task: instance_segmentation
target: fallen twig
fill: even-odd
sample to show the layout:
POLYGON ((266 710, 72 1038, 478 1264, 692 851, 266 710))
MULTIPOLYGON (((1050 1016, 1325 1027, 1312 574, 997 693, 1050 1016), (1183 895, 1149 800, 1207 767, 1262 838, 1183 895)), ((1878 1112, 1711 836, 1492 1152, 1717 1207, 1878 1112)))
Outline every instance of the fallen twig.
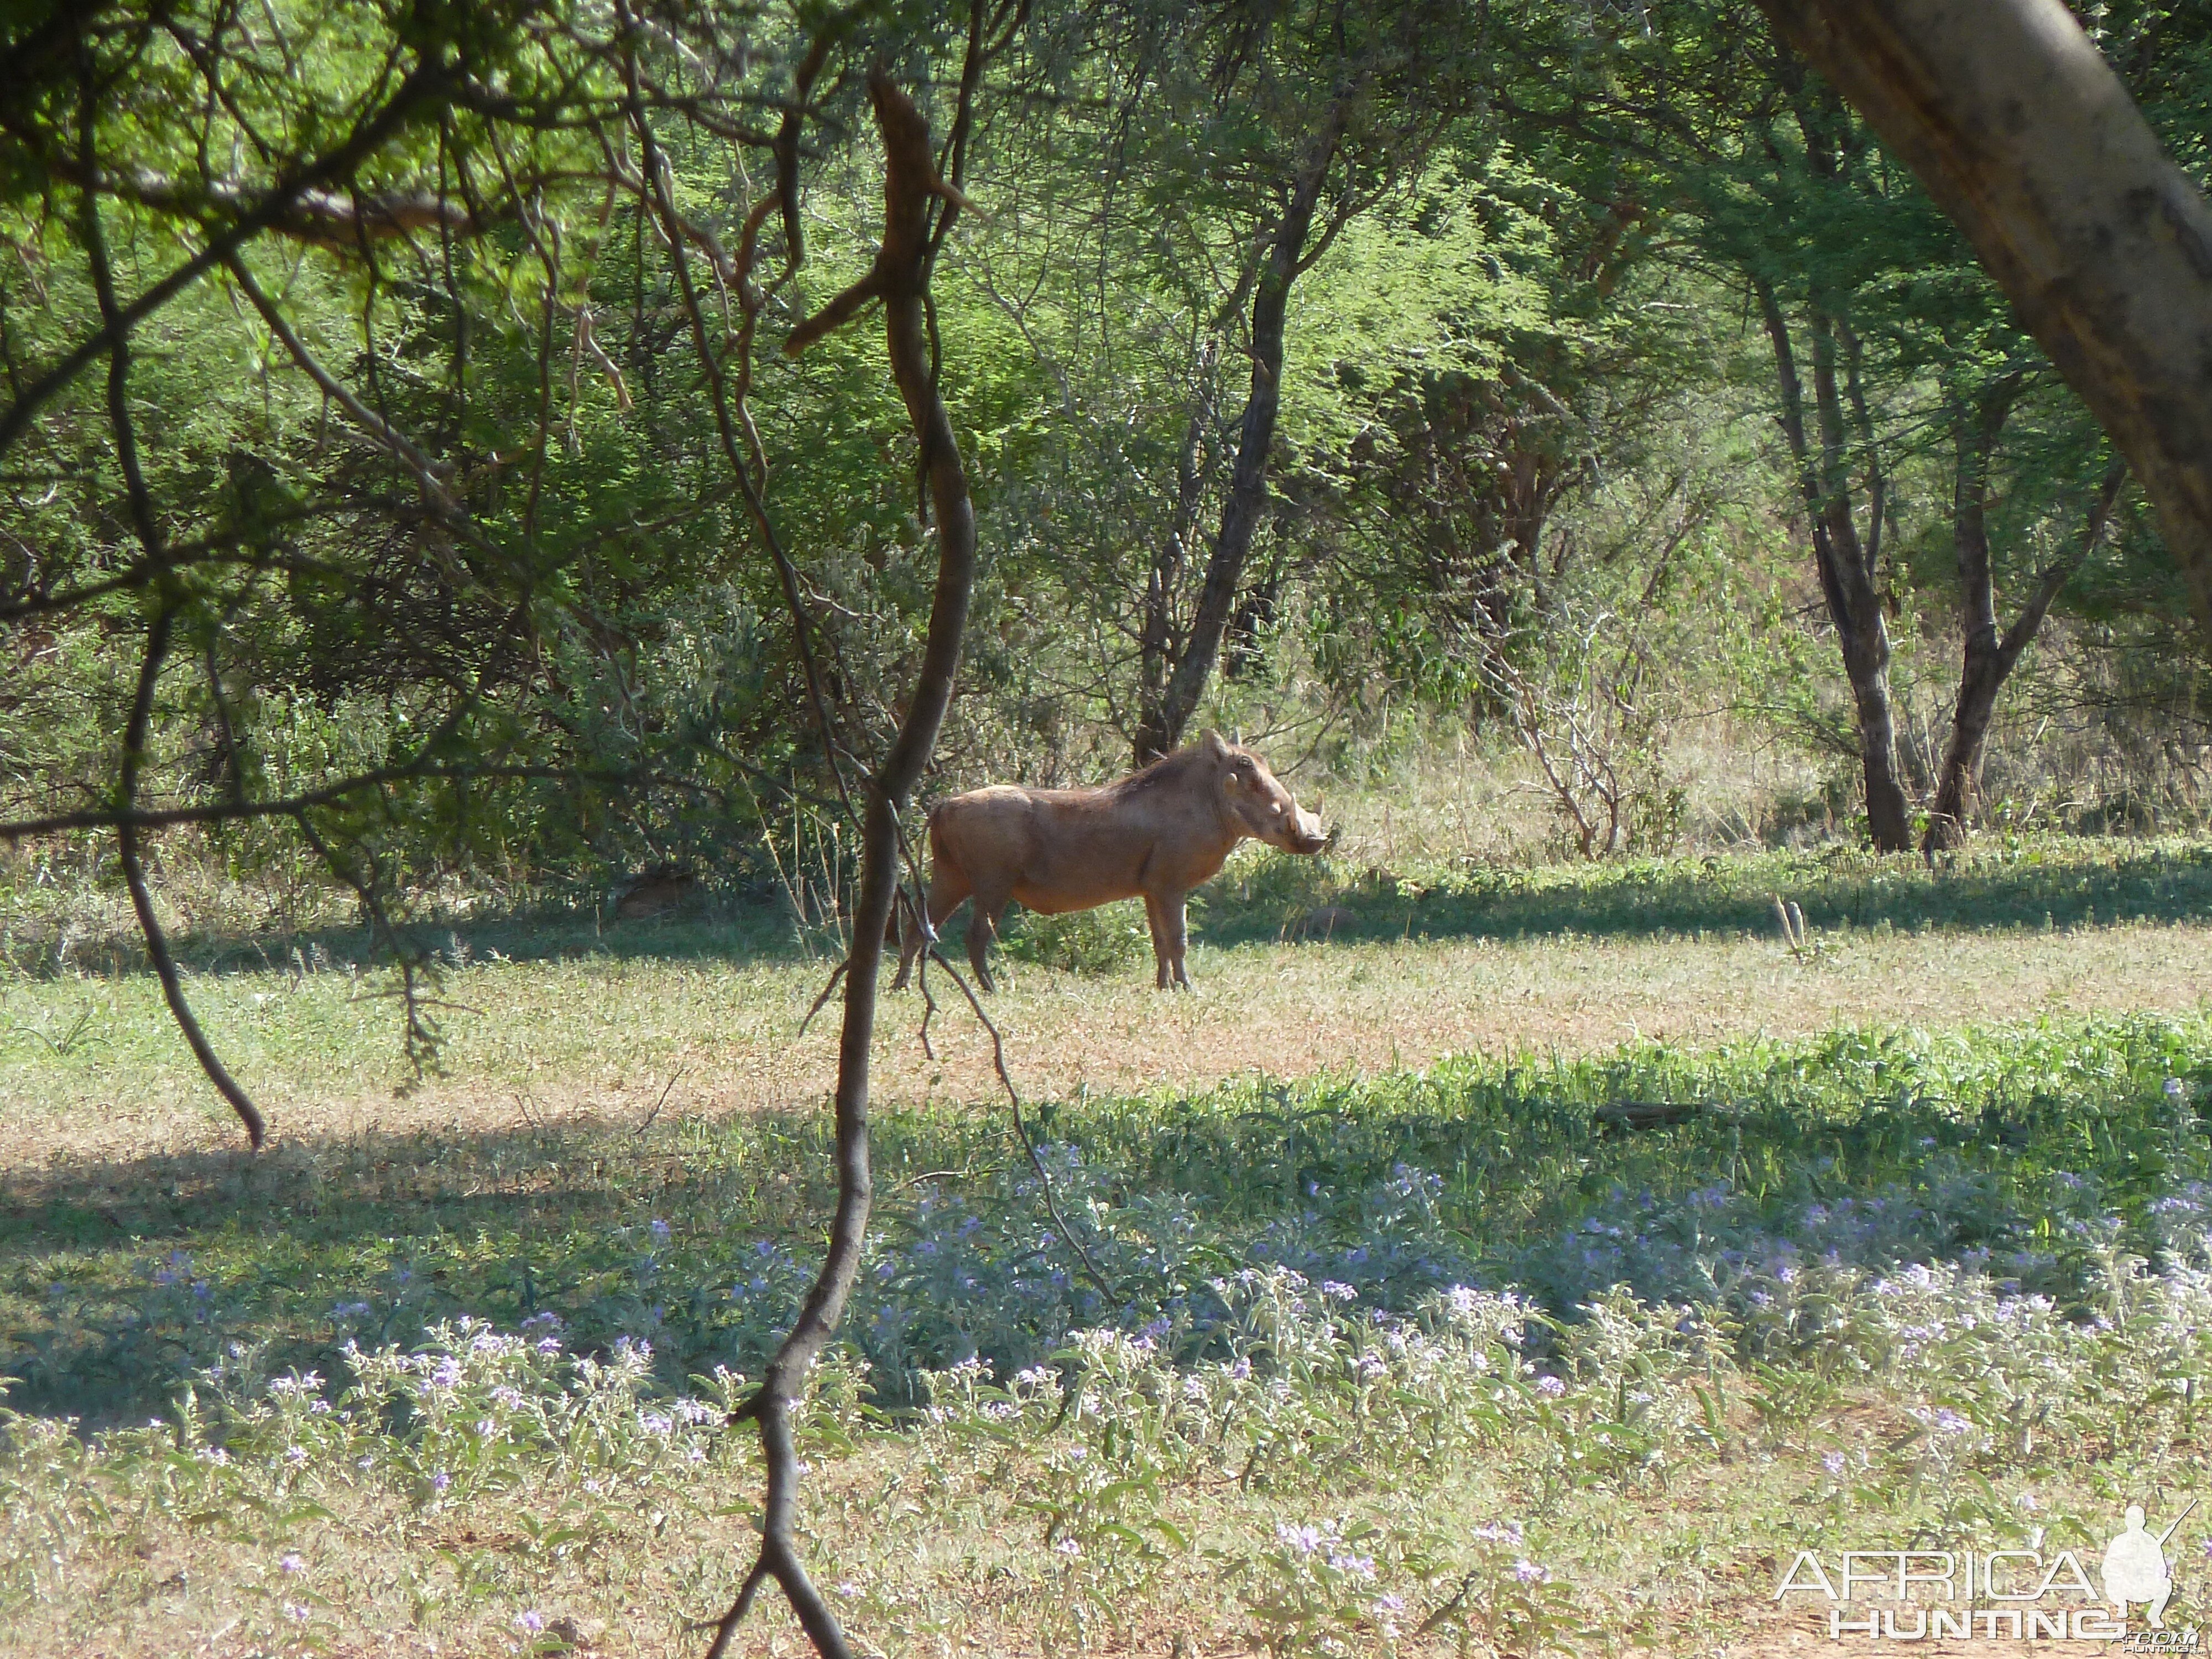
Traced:
POLYGON ((633 1132, 634 1135, 641 1135, 656 1118, 666 1099, 678 1081, 684 1076, 688 1068, 679 1067, 672 1076, 652 1108, 633 1132))

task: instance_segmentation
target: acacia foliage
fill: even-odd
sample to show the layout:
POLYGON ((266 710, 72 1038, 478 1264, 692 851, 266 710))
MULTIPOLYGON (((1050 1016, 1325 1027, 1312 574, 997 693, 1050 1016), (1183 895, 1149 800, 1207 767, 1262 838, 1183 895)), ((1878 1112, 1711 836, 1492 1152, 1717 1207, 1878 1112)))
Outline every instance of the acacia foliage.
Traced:
MULTIPOLYGON (((634 46, 692 258, 731 334, 744 309, 725 291, 809 41, 832 14, 697 6, 203 4, 57 8, 12 33, 0 97, 0 364, 8 377, 0 507, 7 816, 112 814, 118 750, 155 618, 173 635, 153 689, 144 805, 201 814, 378 781, 213 830, 242 865, 289 857, 312 834, 345 875, 389 895, 447 869, 523 890, 667 861, 763 872, 762 847, 833 793, 777 572, 757 550, 638 172, 616 43, 634 46), (117 444, 88 231, 96 225, 133 326, 125 398, 159 551, 149 552, 117 444)), ((1476 9, 1425 58, 1389 58, 1382 21, 1324 7, 1043 5, 1000 66, 969 142, 969 190, 983 210, 942 252, 933 324, 982 527, 976 632, 952 723, 948 781, 994 770, 1060 781, 1112 767, 1146 714, 1148 623, 1175 655, 1226 505, 1249 388, 1253 264, 1316 119, 1352 83, 1360 146, 1329 182, 1328 241, 1288 298, 1280 418, 1221 660, 1233 700, 1277 717, 1402 700, 1498 719, 1496 663, 1534 664, 1597 612, 1656 616, 1680 639, 1726 560, 1799 513, 1751 295, 1764 282, 1798 330, 1818 295, 1858 341, 1863 410, 1838 460, 1863 525, 1881 521, 1873 584, 1893 605, 1952 605, 1950 410, 2015 372, 2024 385, 1991 461, 1990 553, 1999 603, 2015 605, 2076 526, 2103 470, 2097 435, 1927 200, 1833 103, 1851 165, 1819 175, 1789 117, 1808 84, 1747 4, 1476 9)), ((931 561, 904 420, 869 339, 832 336, 793 368, 771 368, 775 339, 870 258, 876 161, 852 60, 812 88, 804 113, 805 267, 766 295, 752 423, 834 695, 836 745, 872 754, 915 661, 931 561)), ((2055 605, 2074 639, 2107 645, 2112 684, 2185 708, 2197 693, 2171 570, 2133 494, 2055 605)), ((2176 8, 2100 13, 2100 38, 2185 166, 2198 166, 2203 31, 2176 8)), ((948 98, 958 20, 863 8, 850 37, 916 70, 926 111, 948 98)), ((1785 641, 1765 704, 1852 750, 1832 669, 1785 641)), ((764 287, 791 248, 781 203, 759 224, 764 287)))

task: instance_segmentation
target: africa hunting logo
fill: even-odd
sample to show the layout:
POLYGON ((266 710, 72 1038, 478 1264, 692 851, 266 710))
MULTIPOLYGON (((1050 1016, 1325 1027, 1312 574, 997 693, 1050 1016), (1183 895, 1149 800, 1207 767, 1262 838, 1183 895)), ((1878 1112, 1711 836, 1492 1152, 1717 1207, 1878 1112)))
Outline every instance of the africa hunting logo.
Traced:
POLYGON ((1775 1590, 1777 1601, 1805 1595, 1826 1599, 1827 1634, 1832 1641, 1852 1636, 1879 1641, 1966 1640, 2121 1641, 2129 1650, 2196 1654, 2204 1651, 2196 1626, 2168 1630, 2163 1618, 2176 1586, 2166 1546, 2196 1504, 2194 1498, 2161 1532, 2150 1532, 2141 1504, 2126 1508, 2124 1529, 2106 1546, 2094 1581, 2074 1550, 2046 1558, 2039 1549, 1989 1551, 1868 1550, 1843 1552, 1832 1573, 1814 1552, 1799 1552, 1775 1590), (2139 1612, 2147 1628, 2130 1634, 2130 1611, 2139 1612))

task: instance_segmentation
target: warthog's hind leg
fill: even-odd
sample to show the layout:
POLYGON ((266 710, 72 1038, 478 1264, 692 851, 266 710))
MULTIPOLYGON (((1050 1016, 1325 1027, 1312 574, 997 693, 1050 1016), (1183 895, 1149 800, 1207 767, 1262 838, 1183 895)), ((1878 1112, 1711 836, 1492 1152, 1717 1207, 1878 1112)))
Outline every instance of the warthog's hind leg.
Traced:
MULTIPOLYGON (((935 863, 927 903, 931 931, 939 933, 951 915, 969 896, 970 886, 963 872, 940 854, 935 863)), ((907 988, 915 960, 927 946, 927 939, 921 929, 895 908, 893 920, 902 927, 902 937, 900 965, 890 988, 895 991, 907 988)))

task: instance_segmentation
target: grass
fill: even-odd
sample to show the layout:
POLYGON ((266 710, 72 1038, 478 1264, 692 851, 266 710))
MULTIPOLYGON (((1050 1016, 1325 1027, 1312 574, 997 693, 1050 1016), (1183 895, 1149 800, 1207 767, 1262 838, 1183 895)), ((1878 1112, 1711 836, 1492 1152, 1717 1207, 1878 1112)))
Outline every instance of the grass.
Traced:
MULTIPOLYGON (((1003 999, 1061 1204, 1111 1292, 1057 1235, 963 1035, 929 1061, 903 1028, 884 1036, 877 1224, 864 1287, 807 1430, 809 1549, 867 1650, 890 1652, 1766 1652, 1815 1630, 1772 1586, 1796 1548, 2100 1548, 2130 1498, 2169 1518, 2204 1462, 2203 1375, 2212 1357, 2212 1042, 2199 863, 2184 849, 2100 848, 1929 877, 1897 866, 1777 860, 1460 884, 1297 886, 1311 867, 1255 863, 1214 896, 1200 999, 1016 963, 1003 999), (1763 929, 1759 889, 1786 875, 1821 950, 1800 960, 1763 929), (1267 919, 1331 902, 1358 921, 1328 943, 1273 943, 1267 919), (1601 1110, 1620 1100, 1697 1103, 1682 1122, 1627 1129, 1601 1110), (1574 938, 1535 929, 1583 892, 1574 938)), ((201 973, 192 989, 244 1070, 281 1090, 276 1148, 252 1159, 177 1096, 191 1087, 138 976, 21 976, 7 985, 0 1369, 13 1377, 0 1462, 0 1652, 687 1652, 734 1582, 758 1481, 749 1436, 717 1419, 802 1294, 829 1206, 820 1035, 788 1042, 820 967, 768 951, 732 961, 698 921, 631 932, 629 952, 521 959, 521 935, 471 927, 448 975, 451 1076, 392 1103, 392 1012, 337 965, 201 973)), ((2211 1611, 2193 1521, 2172 1623, 2211 1611)), ((796 1632, 771 1612, 754 1650, 799 1652, 796 1632)))
MULTIPOLYGON (((2212 981, 2212 864, 2182 845, 2054 844, 1932 875, 1916 861, 1789 855, 1574 872, 1430 872, 1430 885, 1388 884, 1273 855, 1243 859, 1200 908, 1196 998, 1158 997, 1142 959, 1103 974, 1070 975, 1012 957, 997 1007, 1023 1086, 1042 1098, 1207 1087, 1230 1077, 1422 1066, 1454 1051, 1591 1054, 1636 1037, 1705 1043, 1756 1032, 1808 1034, 1844 1024, 1948 1024, 2067 1013, 2193 1010, 2212 981), (1785 951, 1771 917, 1771 893, 1787 892, 1806 912, 1818 950, 1802 960, 1785 951), (1302 943, 1276 938, 1321 907, 1330 918, 1302 943)), ((224 1055, 270 1109, 277 1134, 317 1140, 416 1127, 489 1132, 564 1118, 788 1110, 825 1097, 836 1064, 833 1022, 795 1036, 828 965, 750 912, 593 929, 591 923, 462 923, 442 931, 444 1073, 410 1088, 386 981, 347 959, 336 936, 271 945, 269 967, 234 942, 201 941, 190 994, 224 1055)), ((0 1167, 228 1145, 236 1131, 198 1076, 145 974, 40 973, 0 981, 0 1167)), ((988 1107, 998 1090, 987 1044, 963 1014, 937 1022, 934 1057, 916 1040, 919 999, 887 1000, 876 1061, 878 1098, 908 1108, 950 1100, 988 1107)))
MULTIPOLYGON (((1192 904, 1193 939, 1217 945, 1283 939, 1317 908, 1332 908, 1329 938, 1508 940, 1564 935, 1623 939, 1769 933, 1773 896, 1797 902, 1814 928, 1911 932, 1927 929, 2039 930, 2212 918, 2212 844, 2197 839, 2043 836, 1991 837, 1929 866, 1914 855, 1881 856, 1838 843, 1808 850, 1575 864, 1496 865, 1469 857, 1389 867, 1365 856, 1292 859, 1247 843, 1192 904)), ((617 923, 593 911, 456 912, 415 933, 453 965, 465 962, 659 961, 750 964, 818 956, 834 942, 820 930, 797 931, 768 893, 707 901, 668 921, 617 923)), ((82 886, 65 896, 29 883, 0 889, 0 961, 23 980, 130 971, 139 966, 127 916, 70 918, 116 897, 82 886)), ((180 957, 202 974, 295 974, 371 966, 363 933, 338 927, 185 928, 173 942, 180 957)), ((228 893, 198 907, 228 923, 252 907, 228 893)), ((1121 919, 1142 917, 1133 904, 1103 913, 1121 919)))

